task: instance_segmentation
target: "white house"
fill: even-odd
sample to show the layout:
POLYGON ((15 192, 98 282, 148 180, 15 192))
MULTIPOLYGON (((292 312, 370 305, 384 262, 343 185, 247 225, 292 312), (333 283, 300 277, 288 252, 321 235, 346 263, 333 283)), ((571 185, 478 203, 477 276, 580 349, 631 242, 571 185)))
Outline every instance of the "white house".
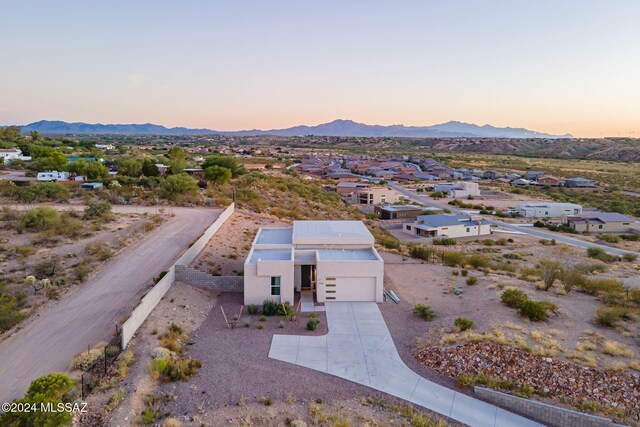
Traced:
POLYGON ((294 221, 291 228, 261 228, 253 242, 252 248, 245 261, 244 268, 244 304, 260 304, 269 299, 277 301, 294 303, 294 292, 313 292, 317 302, 334 301, 383 301, 383 287, 384 263, 374 246, 374 238, 362 221, 294 221))
POLYGON ((32 157, 28 156, 23 156, 21 150, 17 148, 11 149, 0 149, 0 157, 3 161, 4 164, 8 164, 12 160, 19 160, 30 161, 32 157))
POLYGON ((456 182, 454 187, 450 188, 447 194, 449 198, 461 198, 476 197, 480 196, 480 189, 478 183, 474 182, 470 182, 456 182))
POLYGON ((38 172, 37 177, 37 181, 42 182, 54 182, 60 180, 65 180, 69 179, 70 174, 68 172, 48 171, 43 172, 38 172))
POLYGON ((442 214, 440 215, 424 215, 418 216, 416 222, 403 224, 403 231, 414 236, 439 237, 452 237, 450 238, 481 236, 491 234, 491 228, 490 223, 480 216, 476 216, 463 214, 459 215, 450 215, 442 214))
POLYGON ((534 203, 532 204, 521 204, 517 206, 517 211, 520 216, 531 218, 558 218, 565 216, 577 215, 582 213, 582 206, 580 205, 569 203, 534 203))

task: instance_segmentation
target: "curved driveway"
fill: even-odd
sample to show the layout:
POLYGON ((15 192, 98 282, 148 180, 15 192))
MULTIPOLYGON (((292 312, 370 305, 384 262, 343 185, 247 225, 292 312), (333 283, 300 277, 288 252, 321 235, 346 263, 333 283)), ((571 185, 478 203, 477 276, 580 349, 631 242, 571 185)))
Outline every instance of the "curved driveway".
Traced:
POLYGON ((296 364, 355 382, 411 402, 465 424, 472 426, 494 427, 541 426, 540 424, 487 403, 447 388, 423 378, 408 368, 401 359, 377 304, 372 302, 326 302, 325 306, 329 330, 328 334, 323 336, 274 335, 269 354, 270 358, 296 364))
MULTIPOLYGON (((152 283, 153 277, 171 265, 181 254, 220 214, 220 209, 182 208, 171 207, 164 210, 176 214, 153 232, 122 252, 95 274, 90 277, 86 283, 61 298, 55 305, 45 308, 26 321, 23 327, 0 341, 0 402, 6 402, 23 395, 33 379, 51 372, 67 370, 73 356, 102 340, 109 340, 117 324, 137 303, 142 290, 152 283)), ((118 207, 114 206, 114 210, 121 212, 155 212, 156 208, 149 208, 128 206, 118 207)))

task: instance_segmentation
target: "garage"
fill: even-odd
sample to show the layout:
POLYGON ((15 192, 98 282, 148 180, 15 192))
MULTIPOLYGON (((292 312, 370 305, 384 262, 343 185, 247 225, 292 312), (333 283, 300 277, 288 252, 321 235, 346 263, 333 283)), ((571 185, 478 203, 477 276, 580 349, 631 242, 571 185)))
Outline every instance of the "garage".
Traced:
POLYGON ((327 301, 376 301, 376 277, 327 277, 325 281, 325 293, 327 301))

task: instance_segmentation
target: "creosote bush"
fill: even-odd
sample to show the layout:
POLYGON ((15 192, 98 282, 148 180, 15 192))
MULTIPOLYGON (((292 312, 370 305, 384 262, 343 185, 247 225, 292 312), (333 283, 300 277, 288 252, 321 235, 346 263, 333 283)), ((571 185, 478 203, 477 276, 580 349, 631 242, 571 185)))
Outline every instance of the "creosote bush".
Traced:
POLYGON ((477 284, 477 277, 473 276, 466 278, 466 284, 470 286, 472 286, 477 284))
POLYGON ((473 326, 473 321, 469 319, 459 317, 455 319, 454 324, 454 325, 460 333, 469 329, 473 326))
POLYGON ((517 289, 508 289, 503 291, 501 295, 501 299, 502 303, 511 308, 520 308, 524 302, 528 300, 528 296, 522 291, 517 289))
POLYGON ((436 317, 436 313, 430 306, 423 304, 416 304, 413 309, 413 314, 422 319, 426 321, 431 321, 436 317))
POLYGON ((547 309, 545 303, 541 302, 535 301, 529 299, 524 301, 520 307, 520 315, 527 318, 532 321, 542 321, 546 319, 547 315, 547 309))

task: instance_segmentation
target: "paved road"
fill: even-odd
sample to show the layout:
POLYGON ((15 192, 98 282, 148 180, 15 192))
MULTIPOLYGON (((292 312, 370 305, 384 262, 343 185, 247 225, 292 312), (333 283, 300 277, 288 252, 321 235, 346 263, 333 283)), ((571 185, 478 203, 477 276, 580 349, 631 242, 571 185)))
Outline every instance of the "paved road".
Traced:
MULTIPOLYGON (((623 255, 627 253, 639 254, 637 252, 629 251, 589 242, 574 237, 570 237, 564 234, 545 231, 539 228, 518 226, 518 225, 490 219, 486 219, 491 223, 505 229, 518 232, 540 238, 549 239, 554 239, 559 242, 578 247, 586 248, 593 247, 599 247, 603 249, 608 253, 616 255, 623 255)), ((426 205, 442 208, 444 207, 448 208, 453 212, 459 213, 463 210, 445 204, 436 202, 431 198, 417 194, 393 183, 388 183, 389 186, 409 198, 426 205)))
POLYGON ((411 402, 470 426, 496 427, 539 426, 542 425, 487 403, 447 388, 421 377, 406 366, 400 357, 380 311, 376 303, 360 302, 329 302, 325 304, 329 329, 329 334, 322 336, 274 335, 269 353, 270 358, 292 363, 339 377, 361 384, 411 402))
MULTIPOLYGON (((23 395, 31 381, 37 377, 55 371, 65 371, 74 355, 103 340, 108 340, 116 325, 138 302, 140 293, 158 273, 171 265, 179 256, 217 217, 221 211, 217 209, 183 208, 167 208, 176 214, 147 237, 121 253, 94 275, 80 288, 65 296, 56 304, 43 310, 34 318, 28 320, 23 328, 0 342, 0 402, 6 402, 23 395)), ((114 207, 116 211, 137 212, 147 210, 154 213, 154 208, 127 207, 114 207)))

